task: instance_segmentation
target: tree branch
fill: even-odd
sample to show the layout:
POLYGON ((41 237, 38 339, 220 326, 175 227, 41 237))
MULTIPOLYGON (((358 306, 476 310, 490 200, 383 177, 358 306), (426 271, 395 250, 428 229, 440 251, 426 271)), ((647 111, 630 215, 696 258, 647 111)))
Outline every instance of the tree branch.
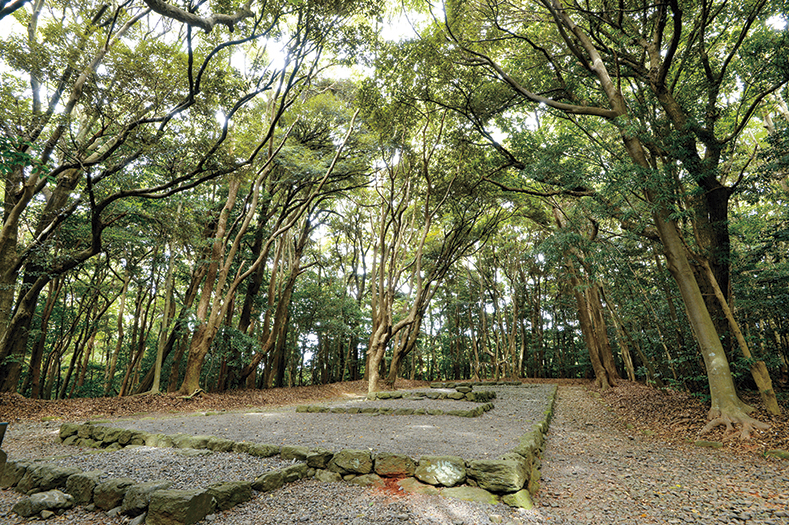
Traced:
POLYGON ((204 30, 206 33, 210 33, 216 24, 227 26, 232 33, 234 29, 235 24, 246 18, 255 16, 251 9, 251 0, 247 0, 243 7, 231 15, 219 13, 205 17, 201 17, 195 14, 174 6, 162 0, 143 0, 148 7, 155 12, 161 15, 204 30))

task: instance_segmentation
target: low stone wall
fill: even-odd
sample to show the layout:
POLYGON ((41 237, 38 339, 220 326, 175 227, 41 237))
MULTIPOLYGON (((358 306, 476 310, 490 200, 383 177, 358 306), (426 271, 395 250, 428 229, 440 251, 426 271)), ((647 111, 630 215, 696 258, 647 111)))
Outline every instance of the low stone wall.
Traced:
POLYGON ((546 432, 553 414, 556 392, 555 385, 548 399, 543 419, 531 427, 514 450, 495 460, 465 460, 458 456, 423 456, 417 460, 405 455, 386 453, 373 454, 368 450, 343 450, 335 452, 317 448, 238 442, 213 436, 167 435, 89 424, 64 423, 58 435, 64 444, 114 451, 127 446, 169 447, 239 453, 267 457, 278 455, 283 459, 299 461, 286 468, 265 473, 252 482, 228 481, 197 490, 172 490, 168 482, 152 480, 141 484, 127 478, 112 478, 99 482, 102 472, 82 472, 75 468, 37 462, 10 460, 0 472, 0 488, 12 488, 29 496, 15 505, 13 510, 23 516, 49 517, 76 504, 92 505, 96 508, 133 517, 130 525, 176 523, 191 524, 218 510, 224 510, 252 498, 253 491, 270 491, 302 478, 313 477, 321 481, 344 481, 366 486, 383 486, 386 478, 400 478, 398 484, 405 491, 439 495, 494 504, 500 502, 513 506, 531 508, 531 497, 539 488, 541 457, 546 432))

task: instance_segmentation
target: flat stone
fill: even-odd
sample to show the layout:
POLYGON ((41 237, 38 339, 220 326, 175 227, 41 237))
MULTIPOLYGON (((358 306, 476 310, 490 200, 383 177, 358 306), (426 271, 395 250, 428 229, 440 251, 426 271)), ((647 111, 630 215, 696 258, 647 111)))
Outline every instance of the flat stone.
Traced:
POLYGON ((264 474, 257 478, 252 484, 253 489, 263 492, 267 492, 278 489, 284 485, 284 473, 280 470, 275 470, 264 474))
POLYGON ((475 480, 480 488, 496 493, 513 493, 521 490, 526 482, 528 473, 523 461, 518 461, 510 459, 504 460, 476 460, 469 463, 467 474, 470 478, 475 480))
POLYGON ((215 508, 215 500, 207 490, 178 490, 170 489, 153 492, 145 525, 191 525, 203 519, 209 514, 213 513, 215 508))
POLYGON ((415 471, 415 477, 424 483, 449 487, 462 483, 466 478, 466 467, 465 462, 462 458, 455 456, 422 456, 415 471))
POLYGON ((282 446, 280 451, 280 455, 283 460, 288 460, 305 461, 309 452, 309 448, 305 446, 282 446))
POLYGON ((104 510, 109 510, 121 505, 129 487, 136 484, 136 481, 130 478, 111 478, 96 485, 93 496, 93 501, 97 508, 104 510))
POLYGON ((363 475, 356 476, 350 480, 350 484, 351 483, 365 487, 374 488, 381 488, 385 486, 385 482, 381 477, 376 474, 365 474, 363 475))
POLYGON ((343 481, 342 476, 338 473, 327 470, 322 469, 318 469, 315 473, 314 478, 321 482, 338 482, 343 481))
POLYGON ((71 476, 66 480, 65 492, 73 496, 76 505, 85 505, 91 502, 93 498, 93 493, 99 479, 104 473, 102 470, 93 470, 95 471, 81 472, 71 476))
POLYGON ((531 496, 527 490, 521 490, 513 494, 502 495, 501 502, 511 507, 521 508, 529 510, 533 507, 531 496))
POLYGON ((317 448, 309 451, 306 457, 306 463, 309 467, 319 469, 326 469, 329 463, 335 454, 327 449, 317 448))
POLYGON ((60 510, 71 509, 74 505, 74 498, 70 495, 64 493, 58 490, 53 490, 34 494, 19 501, 14 505, 12 510, 21 516, 26 518, 40 513, 45 510, 56 512, 60 510))
POLYGON ((251 483, 242 481, 236 481, 234 482, 222 482, 210 485, 208 489, 209 494, 215 498, 217 509, 221 511, 227 510, 241 503, 248 501, 252 498, 252 488, 251 483))
POLYGON ((152 495, 155 491, 169 489, 172 484, 172 482, 159 480, 135 484, 129 487, 124 496, 120 509, 120 513, 131 516, 137 516, 146 512, 149 506, 152 495))
POLYGON ((428 495, 440 495, 440 490, 431 485, 421 483, 413 477, 409 477, 398 481, 398 485, 406 492, 428 495))
POLYGON ((416 467, 415 461, 406 455, 398 454, 384 453, 376 454, 374 467, 375 473, 384 477, 410 477, 414 475, 416 467))
POLYGON ((333 456, 328 466, 330 470, 343 474, 349 473, 352 474, 370 474, 373 470, 373 461, 372 456, 369 451, 363 450, 343 450, 333 456))
POLYGON ((441 495, 445 497, 453 498, 462 500, 489 504, 494 505, 498 504, 500 500, 499 497, 483 489, 476 487, 463 486, 461 487, 453 487, 442 490, 441 495))

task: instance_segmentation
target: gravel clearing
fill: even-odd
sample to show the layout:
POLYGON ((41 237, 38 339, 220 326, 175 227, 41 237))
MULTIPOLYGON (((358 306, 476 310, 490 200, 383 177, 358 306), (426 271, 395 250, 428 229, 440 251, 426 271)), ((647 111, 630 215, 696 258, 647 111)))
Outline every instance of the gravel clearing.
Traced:
MULTIPOLYGON (((294 407, 272 411, 199 415, 180 417, 112 421, 108 426, 141 430, 152 433, 173 434, 181 433, 211 435, 236 441, 321 447, 335 452, 344 449, 356 449, 406 454, 416 459, 424 455, 458 455, 468 460, 496 458, 510 451, 518 445, 520 437, 542 418, 552 386, 543 384, 521 387, 508 386, 476 387, 477 391, 494 390, 498 397, 492 401, 496 409, 474 418, 451 416, 405 416, 365 414, 296 413, 294 407)), ((445 410, 474 408, 476 403, 460 401, 426 399, 418 401, 400 399, 369 401, 356 398, 317 404, 330 407, 362 406, 400 408, 439 408, 445 410)))
MULTIPOLYGON (((206 518, 201 525, 272 525, 276 524, 371 525, 414 524, 421 525, 554 524, 607 525, 612 524, 789 525, 789 469, 784 461, 736 456, 721 450, 702 449, 683 443, 669 443, 626 428, 619 418, 585 387, 560 386, 555 416, 548 434, 541 489, 533 510, 518 510, 437 497, 406 494, 392 489, 372 490, 345 483, 322 483, 307 479, 268 493, 258 493, 251 501, 206 518)), ((328 448, 370 448, 418 456, 434 449, 466 458, 495 456, 491 449, 510 450, 510 440, 523 434, 544 408, 519 397, 527 392, 539 399, 540 391, 531 388, 497 387, 496 408, 477 419, 446 416, 374 416, 339 414, 302 414, 322 423, 311 430, 308 425, 294 422, 287 443, 328 448), (437 428, 421 434, 410 425, 429 425, 437 428), (365 440, 358 437, 377 428, 382 435, 365 440), (407 430, 413 440, 424 436, 428 444, 408 443, 407 430), (443 433, 449 443, 445 446, 436 439, 443 433)), ((165 433, 184 432, 191 428, 191 434, 211 434, 232 439, 282 443, 286 418, 249 413, 242 418, 239 414, 111 422, 111 426, 123 426, 165 433)), ((18 423, 9 428, 4 447, 10 457, 36 457, 66 453, 73 454, 75 450, 55 443, 57 423, 18 423)), ((209 456, 177 458, 185 469, 205 478, 231 465, 237 455, 216 453, 209 456)), ((48 521, 68 525, 128 525, 128 519, 107 516, 104 512, 87 512, 81 507, 48 521)), ((110 468, 142 468, 144 462, 133 463, 130 455, 119 461, 117 453, 75 455, 78 461, 107 461, 110 468)), ((16 524, 25 522, 9 510, 21 495, 11 491, 0 491, 0 524, 16 524)), ((143 447, 127 451, 157 467, 154 453, 143 447)), ((292 408, 268 413, 295 415, 292 408)), ((271 468, 266 463, 248 469, 271 468)), ((91 468, 106 468, 90 462, 91 468)), ((136 476, 118 472, 118 476, 136 476)))

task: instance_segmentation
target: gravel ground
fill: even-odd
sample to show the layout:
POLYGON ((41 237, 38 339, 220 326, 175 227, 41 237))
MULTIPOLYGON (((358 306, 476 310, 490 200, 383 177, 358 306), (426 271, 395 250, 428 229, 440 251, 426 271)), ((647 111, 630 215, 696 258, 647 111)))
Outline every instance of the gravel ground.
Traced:
MULTIPOLYGON (((419 525, 554 524, 670 524, 674 523, 772 525, 789 524, 789 472, 783 462, 733 456, 725 452, 691 447, 682 443, 668 443, 625 429, 616 416, 584 387, 561 387, 543 463, 543 483, 534 509, 526 511, 441 498, 404 494, 395 490, 371 490, 344 483, 321 483, 307 479, 270 493, 258 494, 251 501, 205 519, 203 524, 220 525, 286 524, 363 525, 415 524, 419 525)), ((518 401, 514 389, 497 387, 496 409, 477 419, 445 417, 449 421, 440 424, 435 416, 373 416, 334 414, 305 414, 333 418, 334 422, 310 431, 293 423, 292 431, 306 433, 292 436, 288 444, 320 445, 326 448, 374 448, 417 456, 436 450, 469 458, 508 440, 528 430, 527 414, 537 412, 536 406, 518 401), (404 428, 412 424, 438 427, 425 435, 430 444, 412 449, 426 453, 406 452, 404 428), (341 432, 348 425, 379 425, 380 438, 358 441, 361 432, 341 432), (443 432, 445 437, 467 434, 465 446, 458 441, 445 448, 434 437, 443 432)), ((187 422, 201 421, 201 433, 273 443, 285 423, 260 424, 260 419, 240 419, 236 414, 203 417, 169 418, 167 434, 185 430, 187 422)), ((9 429, 5 449, 11 457, 21 457, 23 446, 11 445, 24 431, 41 456, 55 454, 64 447, 54 442, 55 424, 18 424, 9 429)), ((127 521, 78 508, 52 520, 57 524, 120 525, 127 521)), ((0 490, 0 524, 24 522, 9 510, 20 495, 0 490)), ((204 456, 188 469, 215 468, 218 462, 230 461, 229 455, 204 456)), ((136 428, 149 429, 138 425, 162 424, 157 420, 131 421, 136 428)), ((94 458, 109 458, 111 454, 101 453, 94 458)), ((410 436, 423 436, 414 428, 410 436)), ((364 426, 365 433, 377 427, 364 426)))
MULTIPOLYGON (((154 433, 171 434, 182 433, 211 435, 236 441, 319 447, 334 451, 345 449, 370 449, 373 453, 386 452, 406 454, 416 459, 423 455, 459 455, 465 459, 496 458, 510 451, 518 445, 520 437, 528 431, 533 424, 541 420, 552 385, 531 385, 527 387, 477 387, 477 390, 495 390, 498 396, 492 402, 496 409, 476 418, 465 418, 454 416, 404 416, 369 414, 297 413, 293 407, 273 411, 218 414, 114 421, 106 424, 114 427, 136 429, 154 433)), ((402 399, 370 402, 358 398, 326 403, 315 403, 324 406, 353 406, 403 408, 438 408, 448 410, 473 408, 478 404, 461 401, 424 399, 417 401, 402 399)))
POLYGON ((555 416, 550 428, 542 472, 543 479, 538 501, 545 523, 588 524, 712 524, 789 525, 789 470, 785 461, 738 456, 723 451, 697 447, 684 443, 669 443, 625 429, 615 414, 583 387, 559 387, 555 416))

